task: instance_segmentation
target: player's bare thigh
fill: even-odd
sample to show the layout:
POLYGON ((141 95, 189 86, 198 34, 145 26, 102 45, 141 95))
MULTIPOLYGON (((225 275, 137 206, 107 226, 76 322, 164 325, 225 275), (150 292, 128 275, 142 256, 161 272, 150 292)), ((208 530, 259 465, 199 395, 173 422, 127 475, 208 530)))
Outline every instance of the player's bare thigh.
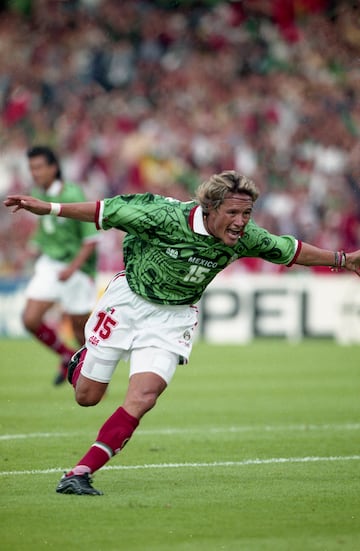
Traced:
MULTIPOLYGON (((125 409, 132 415, 139 419, 155 405, 157 399, 172 379, 176 369, 178 357, 175 353, 153 347, 149 347, 132 351, 130 359, 130 374, 128 387, 124 402, 125 409)), ((76 401, 83 406, 90 406, 95 405, 100 401, 104 394, 121 357, 120 352, 118 358, 112 360, 96 357, 92 354, 92 350, 86 350, 79 378, 76 385, 76 401)))
POLYGON ((24 312, 23 310, 22 318, 24 325, 28 330, 33 332, 37 330, 40 325, 45 314, 54 304, 54 301, 45 301, 32 299, 28 299, 25 305, 24 312))
POLYGON ((132 351, 130 359, 130 376, 128 388, 123 405, 126 411, 138 419, 139 419, 156 404, 157 399, 167 387, 175 373, 178 361, 178 355, 172 352, 151 346, 145 348, 137 349, 132 351))
MULTIPOLYGON (((123 406, 129 414, 139 419, 154 406, 161 393, 166 389, 167 385, 164 379, 155 373, 147 372, 133 374, 130 379, 123 406)), ((92 380, 81 374, 80 375, 76 387, 76 399, 79 404, 86 407, 95 405, 101 400, 105 393, 109 383, 104 383, 92 380)))
POLYGON ((90 349, 85 349, 84 354, 80 359, 77 369, 81 369, 76 383, 75 394, 76 401, 82 406, 92 406, 97 404, 102 398, 106 391, 108 385, 116 368, 119 358, 111 360, 100 357, 96 357, 90 349))

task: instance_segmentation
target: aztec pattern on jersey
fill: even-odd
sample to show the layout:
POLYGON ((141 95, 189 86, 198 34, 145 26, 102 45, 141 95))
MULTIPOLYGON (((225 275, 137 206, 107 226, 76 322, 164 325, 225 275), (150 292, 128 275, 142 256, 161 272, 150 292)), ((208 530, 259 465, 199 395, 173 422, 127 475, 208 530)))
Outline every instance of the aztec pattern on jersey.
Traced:
POLYGON ((294 257, 296 246, 296 239, 290 236, 274 236, 250 220, 243 235, 234 247, 228 246, 211 236, 195 233, 190 226, 189 219, 192 209, 198 205, 194 202, 181 202, 173 199, 147 193, 145 194, 116 196, 103 201, 101 219, 97 224, 104 229, 116 228, 127 232, 123 245, 127 279, 131 289, 136 293, 151 301, 164 304, 192 304, 198 301, 206 288, 216 275, 232 262, 242 257, 259 257, 278 264, 289 264, 294 257))

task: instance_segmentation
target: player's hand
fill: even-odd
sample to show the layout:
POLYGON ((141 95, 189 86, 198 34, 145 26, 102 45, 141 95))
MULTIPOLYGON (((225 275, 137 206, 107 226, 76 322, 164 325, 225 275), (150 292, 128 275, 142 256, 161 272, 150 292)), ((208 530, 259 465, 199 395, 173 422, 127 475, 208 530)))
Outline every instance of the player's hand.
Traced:
POLYGON ((33 213, 38 215, 42 215, 49 214, 51 206, 49 202, 42 201, 33 197, 29 196, 21 195, 10 195, 3 202, 6 207, 14 207, 13 211, 14 213, 22 209, 27 210, 33 213))
POLYGON ((360 275, 360 250, 350 253, 346 253, 346 261, 345 268, 356 273, 359 277, 360 275))
POLYGON ((59 281, 65 282, 66 281, 73 275, 74 271, 75 270, 70 267, 68 267, 66 268, 60 272, 59 271, 58 277, 59 281))

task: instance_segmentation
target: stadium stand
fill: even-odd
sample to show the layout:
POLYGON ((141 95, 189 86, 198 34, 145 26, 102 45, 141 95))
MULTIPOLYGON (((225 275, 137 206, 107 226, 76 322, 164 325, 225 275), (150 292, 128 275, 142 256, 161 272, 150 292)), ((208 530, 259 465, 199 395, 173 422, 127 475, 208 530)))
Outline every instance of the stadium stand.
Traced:
MULTIPOLYGON (((351 250, 359 247, 360 229, 359 131, 360 127, 360 35, 358 2, 315 0, 250 0, 227 2, 82 0, 62 2, 47 0, 3 2, 0 14, 0 95, 1 117, 0 193, 2 198, 8 193, 28 190, 30 183, 25 153, 30 144, 47 143, 58 151, 66 177, 82 183, 89 199, 147 190, 184 199, 190 197, 195 186, 213 172, 234 168, 254 178, 263 193, 256 211, 256 221, 277 233, 291 233, 316 245, 351 250)), ((0 218, 0 275, 28 273, 26 257, 23 253, 34 219, 24 212, 20 223, 4 210, 0 218)), ((109 232, 102 244, 100 269, 113 271, 121 266, 121 258, 113 259, 115 233, 109 232)), ((270 269, 263 262, 242 263, 246 270, 270 269)))

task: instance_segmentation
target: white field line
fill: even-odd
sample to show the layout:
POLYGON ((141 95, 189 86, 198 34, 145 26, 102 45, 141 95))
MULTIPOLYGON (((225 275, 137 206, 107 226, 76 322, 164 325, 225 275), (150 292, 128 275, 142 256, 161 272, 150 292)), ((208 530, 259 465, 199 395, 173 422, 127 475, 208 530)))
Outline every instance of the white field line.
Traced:
MULTIPOLYGON (((322 431, 347 431, 360 430, 360 423, 350 423, 338 424, 300 424, 278 425, 264 425, 220 427, 207 427, 148 429, 140 429, 136 432, 136 436, 177 435, 183 435, 187 436, 201 434, 218 434, 256 432, 284 432, 288 431, 293 432, 322 431)), ((85 434, 85 431, 75 431, 73 432, 42 432, 11 434, 6 434, 0 435, 0 441, 15 440, 38 438, 46 438, 73 437, 81 434, 85 434)))
MULTIPOLYGON (((262 459, 258 458, 239 461, 208 462, 190 463, 174 463, 152 464, 135 465, 105 466, 100 470, 133 470, 158 469, 209 468, 215 468, 238 467, 256 465, 286 464, 293 463, 331 462, 350 461, 356 461, 360 460, 360 455, 352 455, 350 456, 330 456, 324 457, 318 456, 279 458, 274 458, 262 459)), ((70 469, 60 468, 51 468, 53 469, 17 471, 0 471, 0 476, 8 475, 27 475, 48 474, 62 472, 70 469)))

